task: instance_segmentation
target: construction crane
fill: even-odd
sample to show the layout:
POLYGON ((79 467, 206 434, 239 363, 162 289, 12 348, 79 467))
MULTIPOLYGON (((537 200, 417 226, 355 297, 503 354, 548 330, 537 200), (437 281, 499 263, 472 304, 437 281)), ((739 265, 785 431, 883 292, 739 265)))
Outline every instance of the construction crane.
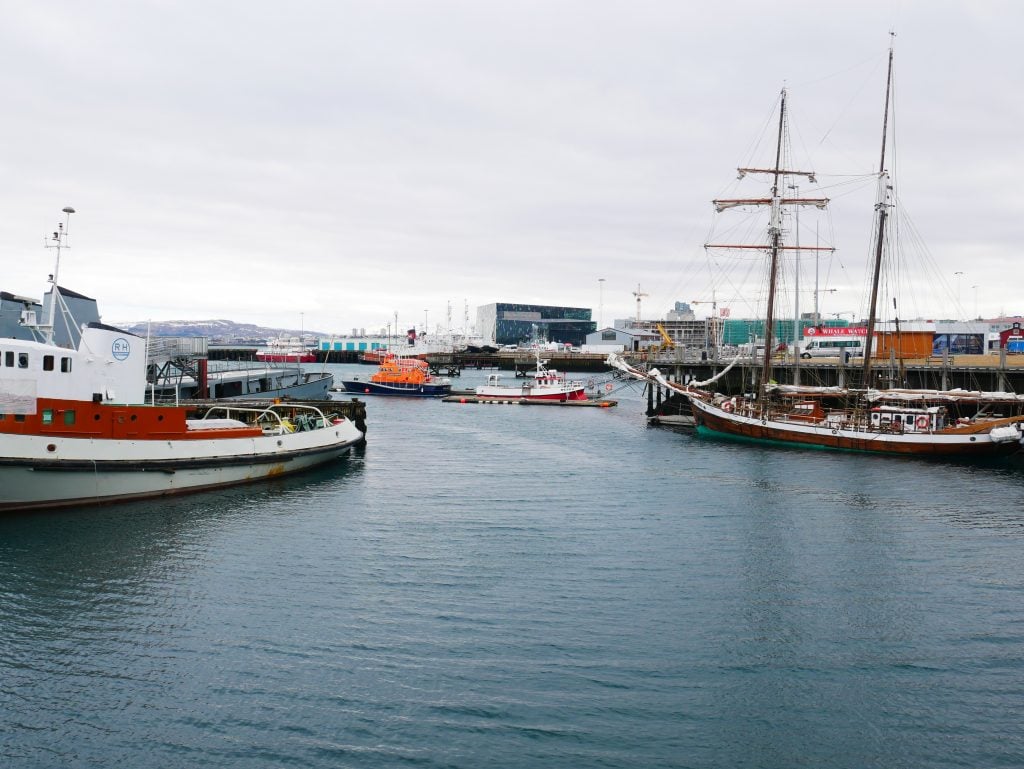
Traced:
POLYGON ((656 323, 656 328, 660 335, 663 341, 657 348, 656 352, 671 350, 675 348, 675 344, 674 342, 661 323, 656 323))
POLYGON ((711 335, 710 344, 714 350, 717 361, 717 351, 722 347, 724 340, 724 323, 722 319, 728 315, 728 308, 723 308, 720 318, 717 307, 717 299, 713 290, 711 300, 691 300, 690 304, 710 304, 713 309, 709 318, 711 329, 711 335))
POLYGON ((716 298, 711 300, 691 300, 689 304, 711 304, 713 313, 714 315, 717 308, 717 302, 716 298))

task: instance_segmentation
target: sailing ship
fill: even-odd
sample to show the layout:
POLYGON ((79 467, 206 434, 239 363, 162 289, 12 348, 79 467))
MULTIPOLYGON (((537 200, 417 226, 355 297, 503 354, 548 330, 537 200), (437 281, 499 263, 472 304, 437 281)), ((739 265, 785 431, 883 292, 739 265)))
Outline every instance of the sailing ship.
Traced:
POLYGON ((34 324, 42 339, 0 340, 0 486, 3 490, 0 511, 68 506, 168 495, 270 478, 334 461, 364 440, 364 432, 345 416, 310 404, 219 405, 199 411, 187 406, 146 405, 146 339, 96 320, 84 324, 73 343, 61 347, 54 339, 56 307, 65 307, 57 283, 60 255, 66 233, 63 223, 54 235, 58 261, 50 280, 48 321, 34 324))
MULTIPOLYGON (((699 432, 777 444, 894 454, 960 457, 981 457, 1010 454, 1021 449, 1024 396, 1002 392, 894 389, 875 386, 873 352, 879 309, 879 283, 887 248, 888 223, 896 200, 885 162, 893 70, 893 50, 889 54, 875 218, 869 309, 866 325, 866 349, 860 375, 860 388, 781 385, 772 382, 772 364, 776 347, 774 314, 782 254, 795 246, 784 243, 783 210, 798 206, 826 206, 827 199, 788 197, 783 191, 794 188, 793 179, 814 179, 814 173, 787 169, 783 161, 787 140, 786 89, 781 92, 775 162, 771 168, 739 168, 740 174, 764 174, 771 180, 769 197, 713 201, 718 212, 737 207, 763 206, 771 210, 766 243, 726 248, 759 248, 768 254, 768 282, 763 353, 756 391, 749 395, 731 396, 669 382, 655 370, 640 375, 688 398, 699 432)), ((627 371, 614 357, 610 362, 627 371)))

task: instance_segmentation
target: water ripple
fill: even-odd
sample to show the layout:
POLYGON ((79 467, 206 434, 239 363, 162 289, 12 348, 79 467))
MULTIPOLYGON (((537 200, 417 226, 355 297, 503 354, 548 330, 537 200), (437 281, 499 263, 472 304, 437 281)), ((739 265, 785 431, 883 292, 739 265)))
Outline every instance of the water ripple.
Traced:
POLYGON ((482 408, 432 402, 370 402, 370 443, 344 463, 297 478, 169 500, 0 519, 0 759, 9 766, 394 767, 1015 766, 1024 752, 1016 716, 1024 707, 1024 578, 1019 568, 1024 516, 1013 503, 1024 487, 1020 470, 814 452, 768 450, 643 427, 641 395, 627 393, 617 410, 482 408))

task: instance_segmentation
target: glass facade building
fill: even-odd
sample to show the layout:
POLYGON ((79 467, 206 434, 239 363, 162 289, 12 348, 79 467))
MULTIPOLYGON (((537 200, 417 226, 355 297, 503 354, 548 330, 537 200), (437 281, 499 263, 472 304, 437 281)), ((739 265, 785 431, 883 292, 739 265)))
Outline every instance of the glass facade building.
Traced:
MULTIPOLYGON (((736 345, 749 343, 755 340, 764 340, 765 320, 743 319, 725 319, 724 323, 723 336, 723 345, 736 345)), ((791 344, 794 340, 794 323, 792 318, 775 319, 773 336, 777 343, 791 344)), ((823 321, 819 325, 830 327, 848 327, 849 323, 845 320, 823 321)), ((800 329, 813 325, 813 321, 802 318, 799 324, 800 329)))
POLYGON ((586 335, 596 330, 596 323, 591 320, 592 311, 588 308, 583 308, 507 303, 492 303, 478 308, 477 319, 477 331, 482 337, 491 339, 497 344, 521 344, 536 341, 554 342, 578 346, 585 343, 586 335))

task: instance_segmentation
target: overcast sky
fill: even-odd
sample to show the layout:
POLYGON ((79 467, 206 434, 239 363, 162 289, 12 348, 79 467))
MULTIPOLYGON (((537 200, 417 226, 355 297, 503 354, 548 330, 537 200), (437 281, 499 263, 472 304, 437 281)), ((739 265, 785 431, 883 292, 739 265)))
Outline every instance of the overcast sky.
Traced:
MULTIPOLYGON (((40 297, 54 256, 41 245, 71 204, 70 249, 61 262, 60 284, 97 298, 105 321, 218 318, 330 332, 383 327, 398 313, 400 326, 444 323, 448 301, 460 327, 465 307, 501 301, 592 307, 605 323, 637 312, 633 291, 641 286, 644 317, 660 317, 677 301, 715 299, 735 317, 749 314, 758 299, 739 277, 719 278, 702 245, 717 230, 710 201, 728 189, 766 127, 783 86, 789 93, 795 158, 814 169, 832 204, 824 233, 839 251, 818 263, 822 313, 861 312, 879 148, 889 30, 895 30, 897 187, 935 266, 926 278, 941 285, 912 307, 917 314, 953 317, 1024 312, 1018 269, 1022 225, 1024 5, 1014 2, 557 2, 417 2, 109 1, 69 2, 0 0, 0 82, 5 106, 0 124, 0 247, 3 290, 40 297)), ((804 257, 803 284, 813 282, 812 257, 804 257)))

